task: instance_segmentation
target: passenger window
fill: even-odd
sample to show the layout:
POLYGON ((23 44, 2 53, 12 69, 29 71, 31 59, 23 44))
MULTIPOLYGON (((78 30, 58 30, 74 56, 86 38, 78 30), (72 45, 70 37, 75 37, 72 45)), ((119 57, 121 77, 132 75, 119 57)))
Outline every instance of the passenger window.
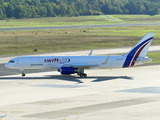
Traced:
POLYGON ((9 63, 15 63, 15 61, 14 60, 10 60, 9 63))

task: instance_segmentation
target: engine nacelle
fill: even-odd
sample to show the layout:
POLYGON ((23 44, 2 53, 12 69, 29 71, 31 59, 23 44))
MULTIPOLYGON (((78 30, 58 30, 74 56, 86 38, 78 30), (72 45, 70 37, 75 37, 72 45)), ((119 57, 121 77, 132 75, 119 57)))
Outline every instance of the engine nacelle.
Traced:
POLYGON ((57 70, 62 73, 60 74, 73 74, 78 72, 78 69, 77 68, 69 67, 61 67, 60 70, 57 70))

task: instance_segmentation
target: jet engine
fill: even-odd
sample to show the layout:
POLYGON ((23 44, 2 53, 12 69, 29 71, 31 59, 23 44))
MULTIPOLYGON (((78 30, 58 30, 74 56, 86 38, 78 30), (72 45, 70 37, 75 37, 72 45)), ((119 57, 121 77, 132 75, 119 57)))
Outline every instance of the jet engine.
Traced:
POLYGON ((62 73, 60 74, 73 74, 78 72, 78 69, 77 68, 69 67, 61 67, 60 70, 57 70, 62 73))

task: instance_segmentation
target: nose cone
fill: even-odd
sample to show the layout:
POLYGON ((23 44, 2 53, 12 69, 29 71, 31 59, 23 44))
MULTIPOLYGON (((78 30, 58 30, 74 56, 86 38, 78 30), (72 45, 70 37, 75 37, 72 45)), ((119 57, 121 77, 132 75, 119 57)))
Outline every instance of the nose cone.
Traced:
POLYGON ((9 66, 7 62, 4 66, 7 68, 9 68, 9 66))

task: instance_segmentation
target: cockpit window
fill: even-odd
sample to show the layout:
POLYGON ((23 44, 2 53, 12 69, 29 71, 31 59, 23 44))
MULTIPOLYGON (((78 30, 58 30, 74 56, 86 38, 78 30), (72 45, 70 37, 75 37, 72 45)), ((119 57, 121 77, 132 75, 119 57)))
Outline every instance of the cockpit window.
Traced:
POLYGON ((14 60, 10 60, 9 63, 15 63, 15 61, 14 60))

